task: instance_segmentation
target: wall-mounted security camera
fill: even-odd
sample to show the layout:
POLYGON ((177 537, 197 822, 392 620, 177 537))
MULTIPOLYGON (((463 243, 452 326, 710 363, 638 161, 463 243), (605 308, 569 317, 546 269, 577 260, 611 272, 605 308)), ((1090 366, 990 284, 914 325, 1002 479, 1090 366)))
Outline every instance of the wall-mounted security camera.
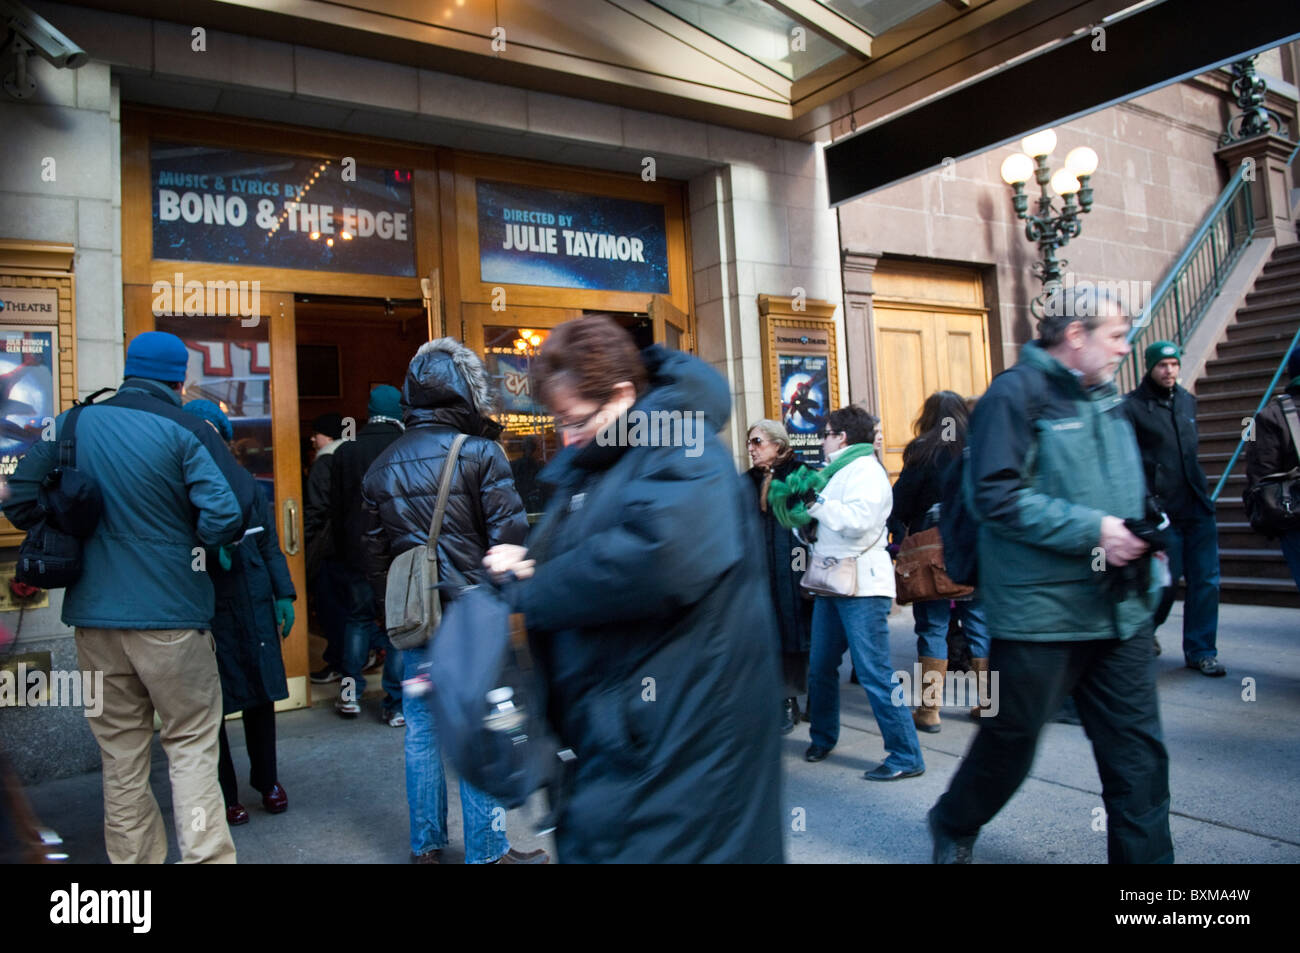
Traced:
POLYGON ((35 91, 36 85, 27 69, 27 57, 33 51, 57 68, 77 69, 88 61, 88 54, 41 16, 14 0, 0 0, 0 21, 9 33, 3 51, 14 55, 14 70, 4 78, 4 89, 14 98, 25 99, 35 91))

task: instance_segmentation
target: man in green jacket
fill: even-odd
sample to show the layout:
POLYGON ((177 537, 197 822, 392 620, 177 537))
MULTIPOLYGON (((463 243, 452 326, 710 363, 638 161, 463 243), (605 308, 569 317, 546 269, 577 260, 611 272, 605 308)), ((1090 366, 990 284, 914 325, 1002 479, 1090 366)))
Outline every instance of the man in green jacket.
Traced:
POLYGON ((1019 363, 993 381, 971 418, 966 502, 979 522, 979 588, 992 638, 990 669, 1000 674, 1000 713, 980 721, 980 729, 949 788, 928 815, 936 863, 969 863, 976 834, 1011 798, 1030 770, 1039 733, 1070 694, 1095 750, 1107 814, 1108 854, 1111 863, 1172 863, 1173 851, 1168 821, 1168 760, 1159 723, 1153 656, 1153 613, 1160 594, 1147 544, 1124 524, 1146 516, 1146 492, 1139 450, 1111 378, 1130 348, 1126 340, 1130 320, 1118 301, 1090 289, 1075 296, 1066 312, 1042 319, 1039 340, 1024 346, 1019 363))

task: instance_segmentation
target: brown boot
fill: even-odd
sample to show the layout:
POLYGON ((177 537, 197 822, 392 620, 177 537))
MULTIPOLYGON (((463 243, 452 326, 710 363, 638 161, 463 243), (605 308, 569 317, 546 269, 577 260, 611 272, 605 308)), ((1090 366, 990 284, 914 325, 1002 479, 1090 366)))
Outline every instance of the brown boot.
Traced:
MULTIPOLYGON (((976 658, 972 657, 970 671, 976 675, 976 682, 975 689, 978 694, 980 687, 980 675, 983 674, 983 680, 985 684, 985 691, 989 690, 988 683, 989 662, 988 658, 976 658)), ((982 702, 971 708, 970 717, 978 722, 982 717, 980 713, 983 708, 982 701, 977 695, 977 701, 982 702)))
POLYGON ((927 683, 931 681, 926 676, 931 672, 937 672, 939 677, 937 689, 941 697, 944 679, 947 669, 947 660, 924 657, 918 657, 922 667, 922 682, 917 688, 923 705, 913 710, 913 719, 917 730, 927 733, 937 733, 941 730, 940 721, 940 707, 938 703, 926 704, 926 694, 934 694, 936 689, 927 690, 927 683))

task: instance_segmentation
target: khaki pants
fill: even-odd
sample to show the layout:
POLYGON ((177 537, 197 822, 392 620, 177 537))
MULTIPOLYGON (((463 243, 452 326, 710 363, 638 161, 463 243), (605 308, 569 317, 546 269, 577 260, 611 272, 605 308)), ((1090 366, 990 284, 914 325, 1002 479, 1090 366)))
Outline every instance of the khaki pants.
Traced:
POLYGON ((175 825, 183 863, 235 863, 235 849, 226 823, 224 803, 218 783, 218 735, 222 713, 222 697, 213 639, 209 632, 192 629, 157 630, 77 628, 75 633, 81 669, 104 672, 103 713, 87 720, 102 752, 106 850, 112 863, 163 863, 167 854, 164 821, 149 784, 154 711, 162 721, 161 738, 169 763, 175 825))

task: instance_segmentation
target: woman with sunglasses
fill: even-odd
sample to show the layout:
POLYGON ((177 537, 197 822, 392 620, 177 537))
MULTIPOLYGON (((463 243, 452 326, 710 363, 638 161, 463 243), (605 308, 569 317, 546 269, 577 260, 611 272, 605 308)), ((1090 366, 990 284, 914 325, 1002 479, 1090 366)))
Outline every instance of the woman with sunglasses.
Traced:
POLYGON ((553 413, 566 445, 540 475, 555 490, 527 546, 495 546, 483 561, 489 569, 521 579, 505 586, 505 596, 525 618, 533 653, 549 693, 548 716, 561 744, 573 751, 554 795, 558 857, 561 862, 781 862, 783 855, 779 744, 774 699, 778 697, 775 630, 752 502, 727 447, 714 437, 731 414, 728 383, 701 359, 655 346, 639 353, 630 335, 607 317, 586 317, 554 328, 533 365, 537 392, 553 413), (679 430, 655 428, 655 422, 678 422, 679 430), (686 435, 687 420, 707 433, 686 435))
POLYGON ((781 735, 792 732, 799 718, 797 696, 806 694, 812 613, 812 598, 801 590, 799 583, 802 572, 794 567, 806 563, 806 545, 788 528, 781 525, 766 501, 772 480, 783 480, 800 465, 784 427, 775 420, 765 419, 752 424, 747 439, 747 451, 753 465, 747 472, 756 492, 756 502, 760 513, 768 584, 772 594, 779 634, 778 648, 782 667, 782 710, 781 735))
POLYGON ((801 526, 814 518, 818 524, 810 565, 822 557, 855 560, 856 572, 848 595, 818 595, 814 603, 809 681, 810 745, 804 756, 810 763, 824 760, 837 743, 839 732, 839 666, 846 647, 880 728, 887 755, 883 763, 865 775, 868 780, 887 781, 920 776, 925 768, 916 730, 907 708, 893 704, 887 618, 896 592, 892 564, 887 551, 886 525, 892 509, 892 493, 887 474, 874 455, 877 418, 858 406, 850 406, 831 412, 821 434, 823 455, 829 464, 820 472, 799 471, 786 481, 774 481, 769 496, 783 522, 801 526))

